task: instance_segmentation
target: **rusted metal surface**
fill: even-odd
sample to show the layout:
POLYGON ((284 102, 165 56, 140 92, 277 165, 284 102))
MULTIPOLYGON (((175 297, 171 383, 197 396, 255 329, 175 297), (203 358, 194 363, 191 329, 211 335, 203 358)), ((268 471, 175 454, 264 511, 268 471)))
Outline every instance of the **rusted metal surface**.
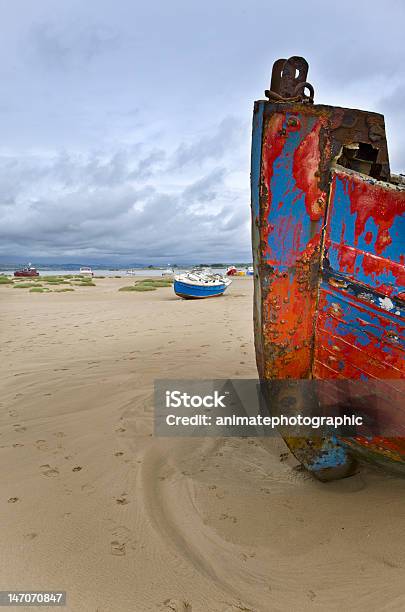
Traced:
MULTIPOLYGON (((357 110, 287 101, 297 92, 295 78, 305 84, 307 76, 307 64, 301 57, 275 62, 271 87, 280 98, 255 102, 252 148, 252 237, 255 272, 255 297, 254 310, 256 355, 260 379, 350 378, 405 379, 404 341, 404 296, 405 189, 389 183, 390 173, 383 115, 357 110)), ((288 440, 289 444, 307 467, 341 467, 351 462, 343 446, 326 440, 308 441, 288 440)), ((350 453, 356 446, 374 447, 370 440, 365 444, 349 440, 350 453)), ((294 400, 298 408, 302 402, 297 392, 294 400)), ((405 465, 405 455, 400 460, 405 465)))
POLYGON ((295 101, 308 102, 312 103, 314 96, 314 90, 311 84, 306 81, 308 70, 308 64, 305 59, 301 57, 293 56, 287 60, 285 59, 279 59, 273 65, 270 89, 265 91, 265 95, 271 100, 281 102, 291 102, 295 101), (306 88, 310 94, 305 94, 306 88))

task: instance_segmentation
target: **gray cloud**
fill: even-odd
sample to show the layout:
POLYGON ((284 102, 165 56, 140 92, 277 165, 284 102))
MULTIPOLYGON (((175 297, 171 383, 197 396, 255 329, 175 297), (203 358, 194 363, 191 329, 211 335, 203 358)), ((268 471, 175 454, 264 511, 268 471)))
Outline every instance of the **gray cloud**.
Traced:
POLYGON ((109 157, 104 154, 74 155, 63 154, 53 157, 39 159, 33 155, 23 159, 7 157, 0 158, 0 174, 2 221, 0 227, 1 253, 4 257, 13 249, 30 248, 30 257, 39 257, 43 254, 57 258, 80 257, 104 258, 113 254, 125 260, 148 259, 156 260, 197 257, 211 259, 213 252, 226 258, 227 250, 233 250, 235 242, 248 252, 248 241, 238 236, 238 229, 245 233, 246 211, 229 214, 226 199, 233 196, 224 183, 225 171, 223 167, 214 168, 194 181, 186 180, 183 186, 176 182, 174 194, 171 182, 173 175, 173 163, 162 150, 145 151, 145 145, 137 145, 129 149, 123 149, 110 153, 109 157))
POLYGON ((241 130, 240 122, 231 117, 227 117, 220 123, 215 131, 200 138, 190 143, 181 143, 175 153, 173 163, 174 167, 178 166, 182 167, 190 164, 201 163, 207 160, 220 158, 230 147, 237 146, 237 137, 240 136, 241 130))
POLYGON ((183 192, 183 199, 191 204, 195 203, 210 202, 214 201, 217 197, 219 191, 222 187, 225 173, 225 168, 216 168, 207 175, 188 186, 183 192))
POLYGON ((48 22, 43 22, 32 26, 28 33, 25 51, 29 57, 47 69, 53 71, 60 71, 73 70, 82 67, 83 63, 88 63, 98 57, 109 53, 119 46, 119 37, 117 32, 105 25, 92 25, 88 27, 80 27, 67 23, 60 27, 48 22))

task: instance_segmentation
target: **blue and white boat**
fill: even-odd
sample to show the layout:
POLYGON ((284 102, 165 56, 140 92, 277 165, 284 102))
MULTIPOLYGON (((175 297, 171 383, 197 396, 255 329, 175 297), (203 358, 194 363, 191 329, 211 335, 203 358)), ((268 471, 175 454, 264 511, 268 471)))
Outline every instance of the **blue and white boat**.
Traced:
POLYGON ((199 299, 219 296, 223 294, 232 281, 218 273, 214 273, 208 270, 194 270, 174 277, 174 290, 177 295, 185 299, 199 299))

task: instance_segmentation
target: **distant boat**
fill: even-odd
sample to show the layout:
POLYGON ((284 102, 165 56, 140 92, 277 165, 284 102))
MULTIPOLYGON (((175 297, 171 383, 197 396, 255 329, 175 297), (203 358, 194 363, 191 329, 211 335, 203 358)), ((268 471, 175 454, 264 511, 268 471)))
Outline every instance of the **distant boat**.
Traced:
POLYGON ((174 290, 177 295, 185 299, 199 299, 219 296, 223 294, 232 281, 226 278, 220 274, 209 272, 202 270, 194 270, 174 277, 174 290))
POLYGON ((227 276, 244 276, 246 273, 246 271, 241 269, 237 269, 235 266, 231 266, 227 268, 226 273, 227 276))
POLYGON ((162 276, 173 276, 174 272, 174 270, 168 265, 166 269, 162 272, 162 276))
POLYGON ((82 276, 93 277, 93 272, 91 268, 89 267, 81 267, 78 274, 82 276))
POLYGON ((39 272, 37 271, 35 267, 33 267, 30 262, 27 266, 21 269, 14 272, 14 276, 17 277, 35 277, 39 276, 39 272))

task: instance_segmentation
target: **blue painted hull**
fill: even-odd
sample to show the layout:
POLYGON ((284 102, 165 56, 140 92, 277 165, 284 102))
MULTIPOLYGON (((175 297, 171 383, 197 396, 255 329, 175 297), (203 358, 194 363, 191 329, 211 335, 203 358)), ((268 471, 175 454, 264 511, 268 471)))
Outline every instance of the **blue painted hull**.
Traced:
POLYGON ((216 286, 209 286, 193 285, 174 280, 174 290, 176 294, 180 297, 187 299, 199 299, 203 298, 216 297, 222 295, 228 286, 224 284, 219 284, 216 286))

